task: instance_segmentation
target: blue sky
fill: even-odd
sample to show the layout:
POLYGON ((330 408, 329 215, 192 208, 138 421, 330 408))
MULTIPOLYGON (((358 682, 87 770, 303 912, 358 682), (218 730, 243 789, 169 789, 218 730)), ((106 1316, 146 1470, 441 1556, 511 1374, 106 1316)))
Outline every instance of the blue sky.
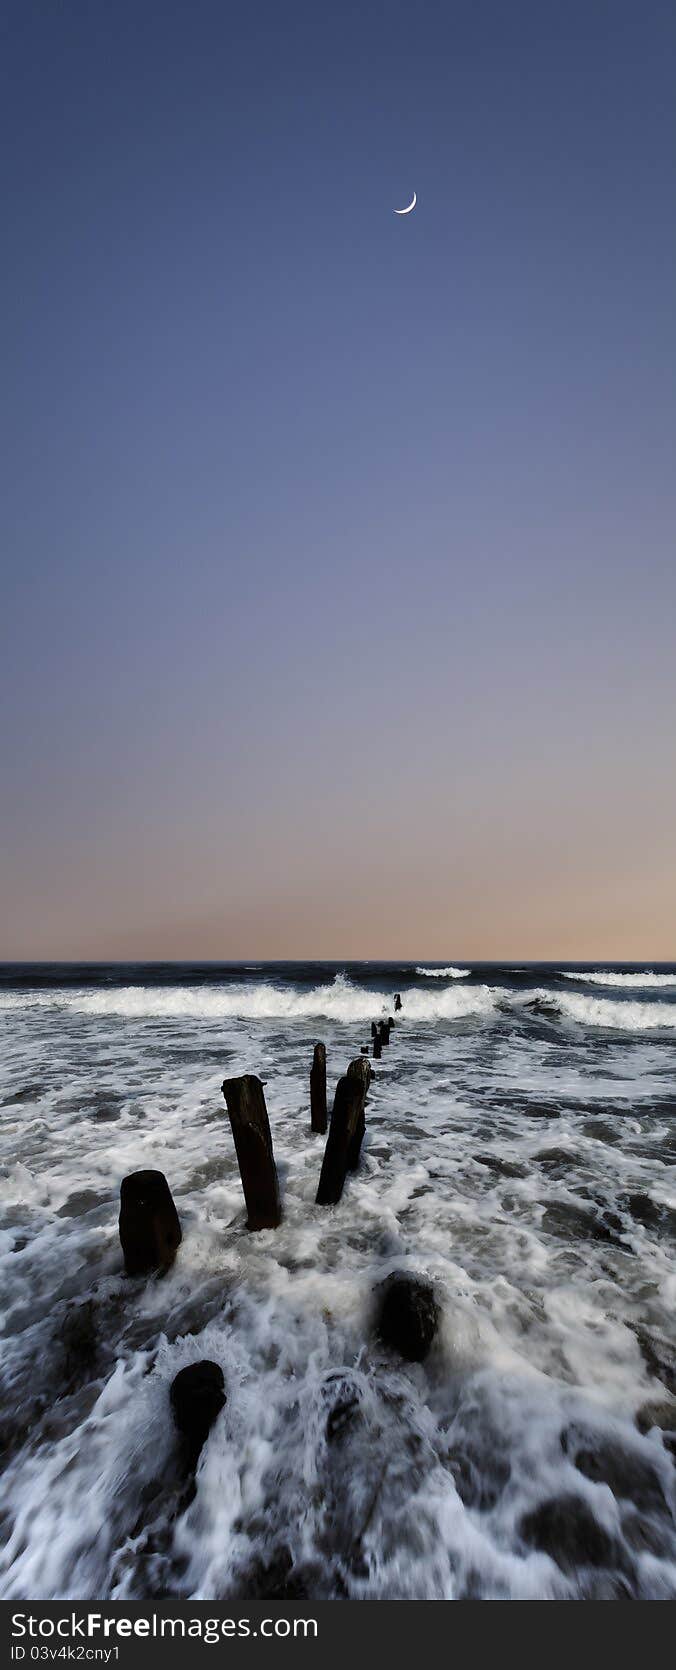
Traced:
POLYGON ((2 295, 3 882, 5 956, 489 955, 674 956, 676 793, 674 789, 674 80, 676 16, 661 3, 298 4, 22 4, 5 7, 0 75, 4 165, 2 295), (407 218, 392 213, 417 190, 418 208, 407 218))

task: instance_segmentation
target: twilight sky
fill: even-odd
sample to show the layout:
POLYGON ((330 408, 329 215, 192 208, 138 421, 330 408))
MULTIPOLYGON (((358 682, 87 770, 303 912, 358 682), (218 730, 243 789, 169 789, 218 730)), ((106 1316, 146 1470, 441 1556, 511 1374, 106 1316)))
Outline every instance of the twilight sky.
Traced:
POLYGON ((676 14, 670 0, 382 0, 180 0, 6 0, 0 41, 2 430, 0 453, 2 772, 0 955, 9 958, 326 956, 676 958, 676 768, 675 351, 676 14), (419 207, 407 218, 392 213, 417 190, 419 207))

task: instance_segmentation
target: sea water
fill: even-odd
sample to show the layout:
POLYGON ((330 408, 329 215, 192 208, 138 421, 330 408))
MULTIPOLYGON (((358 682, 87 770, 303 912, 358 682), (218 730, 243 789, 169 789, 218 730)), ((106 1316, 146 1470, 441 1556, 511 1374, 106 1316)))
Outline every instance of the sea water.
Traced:
POLYGON ((673 1439, 674 1341, 676 1194, 676 970, 423 964, 27 967, 0 970, 0 1259, 3 1325, 0 1595, 5 1598, 619 1598, 676 1596, 673 1439), (309 1130, 309 1072, 314 1041, 326 1042, 329 1089, 370 1037, 370 1022, 392 1013, 395 990, 403 1005, 371 1086, 362 1159, 335 1208, 314 1205, 324 1140, 309 1130), (263 1078, 285 1213, 277 1231, 249 1234, 221 1080, 243 1072, 263 1078), (146 1166, 167 1174, 184 1236, 173 1268, 161 1278, 125 1277, 117 1228, 121 1177, 146 1166), (424 1363, 406 1364, 377 1340, 378 1286, 396 1270, 432 1283, 441 1313, 438 1334, 424 1363), (203 1357, 221 1364, 227 1397, 188 1488, 179 1463, 168 1390, 178 1369, 203 1357), (572 1503, 601 1536, 560 1535, 572 1503))

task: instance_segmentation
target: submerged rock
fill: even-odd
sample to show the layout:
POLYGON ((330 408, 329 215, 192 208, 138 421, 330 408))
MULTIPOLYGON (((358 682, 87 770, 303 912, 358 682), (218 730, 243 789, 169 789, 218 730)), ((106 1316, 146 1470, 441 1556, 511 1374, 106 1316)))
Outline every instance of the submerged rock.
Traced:
POLYGON ((547 1500, 521 1519, 519 1526, 520 1535, 528 1545, 549 1555, 564 1572, 570 1572, 581 1566, 611 1567, 621 1563, 621 1551, 618 1546, 598 1522, 583 1498, 574 1493, 547 1500))
POLYGON ((327 1441, 332 1442, 341 1437, 360 1415, 362 1400, 361 1388, 350 1375, 339 1372, 328 1376, 322 1388, 324 1399, 329 1405, 325 1429, 327 1441))
POLYGON ((495 1173, 510 1178, 523 1178, 528 1175, 527 1168, 521 1164, 505 1160, 497 1156, 489 1154, 478 1154, 473 1156, 476 1163, 486 1167, 495 1173))
POLYGON ((643 1404, 635 1416, 637 1429, 642 1433, 646 1434, 654 1429, 661 1431, 665 1447, 676 1457, 676 1403, 672 1403, 665 1400, 657 1400, 643 1404))
POLYGON ((223 1372, 219 1364, 209 1360, 201 1360, 187 1366, 178 1373, 171 1384, 170 1399, 175 1423, 183 1439, 190 1461, 195 1462, 212 1426, 226 1401, 223 1372))
POLYGON ((408 1361, 422 1361, 428 1353, 438 1326, 439 1310, 431 1285, 419 1278, 396 1272, 382 1284, 378 1323, 378 1332, 383 1343, 395 1350, 408 1361))
POLYGON ((622 1197, 620 1203, 628 1212, 634 1220, 647 1227, 653 1227, 660 1223, 661 1215, 661 1210, 649 1196, 642 1192, 636 1191, 622 1197))
POLYGON ((644 1361, 652 1374, 663 1383, 668 1392, 676 1395, 676 1362, 672 1345, 655 1334, 640 1326, 634 1326, 634 1332, 644 1361))
POLYGON ((454 1481, 457 1492, 465 1506, 488 1512, 495 1507, 511 1476, 511 1467, 509 1461, 498 1453, 489 1454, 465 1442, 450 1452, 447 1458, 447 1464, 454 1481))
POLYGON ((635 1452, 610 1439, 599 1439, 592 1433, 571 1428, 562 1434, 562 1447, 579 1471, 593 1482, 606 1484, 618 1500, 628 1500, 644 1511, 656 1510, 664 1511, 667 1506, 658 1474, 649 1461, 635 1452))
POLYGON ((602 1217, 570 1202, 556 1200, 548 1205, 543 1214, 542 1225, 544 1229, 572 1240, 589 1239, 609 1244, 626 1250, 618 1234, 611 1214, 606 1214, 602 1217))
POLYGON ((568 1149, 554 1147, 550 1149, 540 1151, 533 1156, 534 1162, 547 1171, 557 1174, 568 1169, 579 1162, 575 1153, 568 1149))
POLYGON ((88 1378, 94 1371, 98 1354, 98 1336, 94 1303, 89 1299, 82 1303, 69 1305, 62 1323, 60 1334, 64 1355, 64 1371, 66 1382, 71 1383, 88 1378))
POLYGON ((556 1019, 560 1018, 560 1011, 558 1005, 541 998, 536 998, 525 1003, 524 1007, 533 1014, 542 1017, 556 1019))

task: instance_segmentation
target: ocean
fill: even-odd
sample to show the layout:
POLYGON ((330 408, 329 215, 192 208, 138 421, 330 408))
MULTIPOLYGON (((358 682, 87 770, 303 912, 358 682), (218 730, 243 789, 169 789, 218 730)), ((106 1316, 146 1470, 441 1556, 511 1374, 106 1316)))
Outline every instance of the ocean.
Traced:
POLYGON ((0 1597, 8 1598, 516 1598, 676 1598, 676 1527, 674 1522, 676 1227, 676 968, 423 964, 7 965, 0 969, 0 1253, 3 1329, 0 1597), (310 1133, 309 1075, 314 1041, 326 1043, 329 1090, 370 1037, 370 1021, 392 1013, 396 990, 403 1005, 369 1091, 362 1158, 336 1207, 314 1205, 325 1138, 310 1133), (244 1072, 263 1078, 285 1213, 279 1229, 249 1234, 221 1081, 244 1072), (157 1278, 125 1276, 117 1227, 121 1177, 148 1166, 167 1174, 184 1233, 172 1270, 157 1278), (203 1448, 191 1489, 180 1468, 168 1390, 178 1369, 205 1357, 222 1365, 227 1401, 203 1448), (380 1283, 401 1270, 431 1283, 439 1308, 438 1332, 424 1362, 406 1363, 380 1341, 376 1326, 380 1283))

